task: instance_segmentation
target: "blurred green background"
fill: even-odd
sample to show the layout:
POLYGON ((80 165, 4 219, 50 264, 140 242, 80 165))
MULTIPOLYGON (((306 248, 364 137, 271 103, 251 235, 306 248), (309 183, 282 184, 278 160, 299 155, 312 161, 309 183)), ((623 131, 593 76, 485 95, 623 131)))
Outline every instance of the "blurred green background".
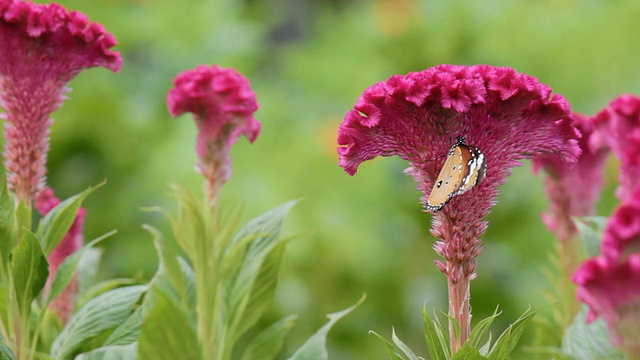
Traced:
MULTIPOLYGON (((429 233, 431 215, 422 211, 414 181, 402 173, 407 164, 397 158, 379 159, 362 165, 357 175, 351 178, 337 165, 336 134, 342 118, 365 88, 394 74, 418 71, 441 63, 505 65, 538 78, 569 99, 575 111, 592 115, 621 93, 640 93, 640 2, 631 0, 440 1, 422 0, 234 0, 203 1, 193 0, 61 0, 63 6, 86 13, 92 21, 101 22, 116 38, 125 63, 118 75, 101 68, 85 71, 71 83, 72 92, 55 116, 51 142, 49 183, 63 199, 105 179, 109 182, 87 200, 86 239, 91 239, 115 228, 119 234, 103 243, 102 277, 151 277, 158 262, 149 235, 139 226, 146 222, 169 233, 167 220, 157 214, 139 211, 141 206, 173 207, 167 185, 174 181, 200 193, 202 179, 194 172, 196 131, 190 115, 173 120, 166 111, 165 98, 177 73, 204 63, 236 68, 250 79, 261 107, 256 114, 264 129, 254 145, 241 138, 233 151, 234 175, 223 191, 223 206, 243 205, 243 222, 290 199, 303 198, 286 221, 286 235, 304 234, 287 248, 275 303, 264 324, 290 313, 300 314, 297 326, 288 341, 287 356, 325 321, 325 314, 350 306, 365 292, 368 299, 329 334, 330 359, 386 359, 384 348, 367 330, 390 336, 391 328, 420 355, 426 356, 421 319, 422 307, 446 309, 446 281, 434 266, 433 238, 429 233)), ((494 333, 501 331, 530 305, 537 307, 550 303, 543 293, 550 289, 543 273, 555 241, 538 216, 546 207, 541 176, 532 176, 529 162, 516 169, 502 190, 484 238, 484 252, 478 260, 478 278, 472 282, 472 306, 475 321, 489 315, 498 303, 504 312, 494 326, 494 333)), ((615 205, 616 165, 612 160, 607 173, 607 186, 597 212, 607 216, 615 205)), ((520 345, 531 344, 533 331, 527 331, 520 345)), ((531 358, 519 348, 514 359, 531 358)))

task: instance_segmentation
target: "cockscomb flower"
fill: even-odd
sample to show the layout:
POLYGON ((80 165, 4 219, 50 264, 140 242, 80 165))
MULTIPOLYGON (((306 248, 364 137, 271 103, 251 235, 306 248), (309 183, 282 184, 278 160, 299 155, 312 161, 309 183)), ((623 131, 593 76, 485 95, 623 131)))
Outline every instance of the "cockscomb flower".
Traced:
POLYGON ((574 124, 582 136, 579 141, 579 145, 582 152, 575 166, 568 166, 560 157, 542 157, 534 159, 534 171, 538 171, 541 167, 548 175, 545 179, 546 190, 550 203, 550 210, 542 215, 547 228, 554 232, 563 243, 569 241, 578 233, 572 220, 572 216, 588 216, 593 214, 597 200, 604 184, 603 171, 610 151, 603 144, 593 143, 594 132, 593 119, 579 114, 574 114, 574 124))
MULTIPOLYGON (((66 258, 80 249, 83 244, 83 226, 85 214, 85 210, 80 208, 72 225, 65 236, 53 251, 48 255, 49 271, 49 275, 44 291, 46 296, 50 290, 53 279, 59 267, 66 258)), ((69 320, 73 312, 75 304, 75 298, 77 291, 77 280, 75 277, 68 286, 48 307, 56 312, 65 324, 69 320)), ((45 215, 62 202, 54 194, 53 190, 48 187, 37 193, 34 201, 35 207, 41 215, 45 215)))
POLYGON ((455 197, 433 216, 432 234, 439 239, 434 248, 446 261, 437 261, 437 268, 447 276, 449 283, 450 315, 460 322, 460 343, 451 345, 454 353, 465 341, 469 330, 469 281, 475 277, 476 258, 481 251, 480 238, 487 226, 485 218, 496 203, 498 188, 521 159, 553 155, 559 156, 569 166, 576 161, 580 151, 577 142, 579 134, 573 125, 569 105, 563 97, 557 94, 551 95, 550 87, 527 75, 520 74, 509 68, 498 68, 486 65, 470 66, 441 65, 424 71, 395 76, 367 88, 340 126, 338 136, 340 164, 348 174, 353 175, 361 163, 379 156, 398 156, 408 161, 411 167, 406 171, 418 182, 418 187, 425 195, 422 199, 425 204, 455 138, 464 135, 467 144, 477 147, 485 156, 487 168, 485 178, 468 192, 455 197))
POLYGON ((610 262, 621 261, 629 254, 636 253, 640 253, 640 188, 621 204, 614 212, 610 218, 605 229, 601 246, 601 252, 610 262))
POLYGON ((85 68, 101 66, 117 72, 120 68, 122 60, 119 53, 108 50, 116 44, 115 38, 99 24, 89 22, 84 13, 69 11, 57 4, 39 5, 19 0, 0 0, 0 104, 6 113, 2 116, 6 121, 4 160, 9 188, 22 200, 30 205, 33 196, 45 187, 46 163, 49 146, 49 129, 53 121, 50 116, 61 104, 67 90, 66 85, 85 68))
POLYGON ((640 188, 640 98, 636 96, 627 94, 619 97, 612 101, 607 108, 596 114, 594 122, 597 130, 596 136, 592 142, 607 145, 619 159, 621 163, 619 179, 620 185, 616 193, 617 197, 623 201, 634 193, 636 189, 640 188))
POLYGON ((640 254, 633 254, 620 262, 609 261, 604 255, 589 260, 582 264, 573 276, 573 281, 578 285, 577 298, 588 305, 589 309, 587 319, 589 323, 601 316, 610 330, 612 343, 616 346, 622 347, 631 354, 640 354, 640 254))
POLYGON ((261 129, 261 124, 252 116, 258 108, 258 103, 247 79, 233 69, 224 69, 216 65, 210 67, 204 65, 194 69, 185 71, 177 76, 174 81, 174 87, 168 92, 167 101, 170 114, 175 117, 187 112, 193 113, 198 130, 196 150, 199 160, 196 168, 207 180, 207 196, 210 201, 215 201, 221 186, 228 181, 231 174, 231 164, 230 149, 240 135, 245 135, 251 143, 256 139, 261 129))

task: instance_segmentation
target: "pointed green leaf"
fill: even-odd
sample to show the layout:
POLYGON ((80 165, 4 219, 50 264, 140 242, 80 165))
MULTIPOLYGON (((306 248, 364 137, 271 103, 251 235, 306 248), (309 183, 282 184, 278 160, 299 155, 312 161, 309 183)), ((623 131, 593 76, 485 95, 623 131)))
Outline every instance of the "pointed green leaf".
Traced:
POLYGON ((77 294, 79 298, 84 296, 91 287, 95 285, 99 266, 102 256, 104 250, 93 248, 89 248, 81 258, 77 267, 78 281, 78 292, 77 294))
POLYGON ((176 244, 165 239, 163 235, 156 229, 144 223, 143 228, 149 232, 153 236, 156 249, 160 261, 159 268, 161 267, 170 284, 180 300, 185 304, 187 304, 187 286, 185 276, 182 271, 182 268, 178 259, 178 250, 176 244))
POLYGON ((584 360, 609 359, 614 360, 625 358, 610 344, 610 333, 606 325, 602 319, 598 319, 589 324, 586 321, 588 309, 584 304, 581 309, 575 317, 573 321, 566 331, 562 346, 562 352, 577 359, 584 360))
POLYGON ((257 276, 253 281, 253 285, 244 309, 244 313, 237 327, 236 334, 236 338, 245 333, 251 326, 255 325, 270 306, 274 297, 278 280, 279 271, 284 251, 285 244, 281 244, 270 253, 264 261, 257 276))
POLYGON ((539 310, 531 312, 529 308, 525 313, 505 330, 496 341, 494 346, 488 356, 488 360, 500 360, 507 359, 517 344, 524 330, 524 326, 534 317, 539 310))
POLYGON ((24 229, 22 238, 19 244, 14 248, 11 260, 11 268, 14 279, 14 284, 20 311, 24 313, 30 310, 31 301, 37 296, 44 287, 49 273, 47 260, 44 254, 36 236, 28 230, 24 229))
POLYGON ((430 318, 426 309, 426 304, 424 305, 422 314, 423 316, 423 323, 427 348, 430 358, 436 360, 444 360, 448 358, 448 353, 449 352, 445 353, 445 349, 449 349, 449 344, 443 344, 441 338, 438 333, 435 322, 430 318))
POLYGON ((125 345, 111 345, 99 348, 90 352, 77 355, 74 360, 135 360, 137 357, 137 343, 136 342, 125 345))
POLYGON ((411 360, 418 360, 418 358, 412 350, 403 342, 398 338, 395 332, 395 328, 393 328, 392 331, 392 339, 396 346, 411 360))
POLYGON ((481 355, 477 348, 473 346, 467 341, 455 354, 452 359, 455 360, 487 360, 487 358, 481 355))
POLYGON ((140 306, 119 326, 117 327, 105 342, 104 345, 125 345, 133 343, 137 341, 142 324, 142 312, 140 306))
MULTIPOLYGON (((230 316, 228 323, 228 337, 234 341, 239 337, 260 318, 271 302, 275 290, 285 239, 280 239, 279 236, 282 224, 287 213, 297 201, 291 201, 276 208, 251 221, 241 230, 236 239, 242 239, 248 236, 254 239, 248 246, 242 265, 235 276, 228 280, 225 289, 225 307, 230 316)), ((234 239, 230 246, 238 242, 234 239)), ((223 262, 228 260, 222 257, 223 262)))
POLYGON ((205 265, 208 260, 210 253, 207 246, 208 242, 206 229, 201 202, 188 190, 178 185, 173 184, 172 189, 177 202, 177 213, 175 217, 168 215, 171 222, 176 242, 182 248, 193 263, 196 269, 205 265))
POLYGON ((585 217, 581 219, 574 219, 574 223, 578 231, 583 246, 588 257, 593 257, 599 255, 600 251, 600 244, 606 224, 608 220, 606 217, 591 216, 589 217, 585 217))
POLYGON ((86 244, 79 250, 67 257, 59 267, 54 276, 49 294, 44 307, 48 306, 51 302, 62 293, 72 280, 75 275, 78 265, 82 256, 91 248, 99 242, 111 236, 117 232, 114 230, 86 244))
POLYGON ((498 312, 498 308, 497 306, 492 315, 482 320, 475 325, 470 334, 468 340, 473 347, 478 347, 485 336, 496 317, 500 315, 500 312, 498 312))
POLYGON ((60 359, 65 359, 72 355, 87 340, 107 330, 114 329, 128 318, 133 310, 134 305, 139 301, 140 297, 148 288, 145 284, 114 289, 99 296, 91 300, 84 306, 73 316, 55 341, 52 346, 51 352, 54 357, 60 359))
POLYGON ((4 167, 0 166, 0 192, 0 264, 5 270, 9 265, 9 256, 16 242, 13 229, 14 223, 14 202, 10 195, 6 186, 6 176, 4 171, 4 167))
POLYGON ((78 211, 81 206, 84 199, 96 189, 102 186, 106 182, 96 185, 98 186, 91 187, 79 194, 73 196, 63 201, 54 208, 42 218, 39 225, 36 233, 40 241, 45 254, 50 254, 60 242, 68 232, 76 217, 78 211))
POLYGON ((388 341, 385 338, 373 331, 369 331, 369 334, 372 335, 376 336, 378 339, 382 341, 384 345, 390 360, 406 360, 401 355, 397 353, 395 347, 388 341))
POLYGON ((2 335, 0 333, 0 360, 17 360, 17 359, 15 355, 7 344, 6 341, 2 335))
POLYGON ((168 296, 161 291, 154 287, 155 301, 155 306, 149 313, 143 323, 138 342, 138 358, 141 360, 173 360, 177 359, 186 360, 200 360, 202 355, 196 332, 194 326, 190 321, 188 316, 183 308, 177 304, 168 296))
POLYGON ((244 351, 241 360, 270 360, 275 358, 282 348, 286 337, 295 324, 297 316, 291 315, 278 321, 267 328, 257 335, 251 342, 244 351))
POLYGON ((329 357, 326 348, 326 338, 328 333, 335 324, 335 323, 358 307, 364 300, 365 298, 364 294, 359 301, 351 307, 339 312, 328 314, 329 321, 305 342, 294 354, 289 360, 325 360, 329 357))

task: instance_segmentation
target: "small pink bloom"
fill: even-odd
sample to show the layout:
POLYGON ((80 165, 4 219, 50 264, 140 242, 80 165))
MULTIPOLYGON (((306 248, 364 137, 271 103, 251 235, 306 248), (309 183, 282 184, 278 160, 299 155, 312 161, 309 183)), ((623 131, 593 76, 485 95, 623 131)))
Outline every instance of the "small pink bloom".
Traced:
POLYGON ((174 81, 174 87, 169 92, 167 98, 168 109, 172 116, 178 116, 186 112, 193 112, 198 131, 196 151, 200 161, 197 166, 197 171, 204 175, 208 182, 211 200, 215 197, 219 189, 229 178, 231 174, 231 166, 230 149, 240 135, 245 135, 251 143, 256 139, 260 131, 261 125, 257 120, 253 118, 253 114, 258 108, 258 103, 247 79, 233 69, 224 69, 216 65, 210 67, 204 65, 194 69, 185 71, 177 76, 174 81))
POLYGON ((589 260, 582 264, 573 276, 573 281, 578 285, 577 298, 589 306, 589 311, 586 322, 591 322, 601 316, 611 331, 613 344, 627 348, 637 348, 640 335, 640 254, 633 254, 621 262, 612 262, 601 256, 589 260))
POLYGON ((569 166, 559 157, 542 157, 534 159, 534 172, 540 168, 544 169, 548 176, 545 181, 547 195, 550 200, 550 207, 549 212, 543 214, 543 219, 548 228, 555 233, 561 241, 568 241, 576 235, 576 229, 572 220, 572 216, 587 216, 593 214, 596 202, 604 184, 603 173, 605 164, 609 154, 608 148, 595 144, 591 144, 594 131, 592 119, 579 114, 574 114, 575 125, 582 135, 578 143, 582 151, 577 163, 573 166, 569 166))
POLYGON ((495 204, 499 186, 503 184, 514 166, 518 166, 521 159, 554 155, 566 162, 568 167, 575 162, 580 152, 577 142, 579 135, 572 122, 569 105, 563 97, 557 94, 552 95, 549 87, 532 77, 517 73, 509 68, 498 68, 486 65, 470 66, 441 65, 421 72, 393 76, 385 82, 377 83, 366 89, 340 127, 338 137, 340 164, 348 174, 353 175, 361 163, 379 156, 398 156, 411 163, 407 172, 415 178, 426 202, 451 146, 456 136, 465 136, 467 144, 477 147, 484 153, 487 164, 486 177, 474 188, 462 195, 455 197, 440 211, 434 214, 432 234, 443 241, 435 244, 435 250, 447 260, 446 264, 438 263, 437 267, 455 283, 461 278, 474 278, 475 258, 481 251, 479 239, 487 227, 486 217, 495 204))
MULTIPOLYGON (((49 269, 49 275, 45 289, 45 295, 49 292, 54 277, 59 267, 66 258, 80 249, 83 243, 83 225, 85 214, 85 210, 80 208, 72 225, 66 235, 54 250, 48 255, 49 269)), ((77 289, 77 280, 74 278, 67 288, 50 304, 50 308, 56 312, 65 323, 69 320, 73 312, 75 304, 75 297, 77 289)), ((54 194, 52 189, 48 187, 36 194, 35 201, 35 207, 43 216, 47 214, 61 202, 54 194)))
POLYGON ((85 68, 101 66, 118 72, 122 61, 119 53, 108 50, 116 44, 115 38, 104 30, 100 24, 90 23, 84 14, 66 9, 57 4, 39 5, 19 0, 0 0, 0 104, 6 113, 2 117, 7 120, 5 138, 4 163, 7 170, 8 186, 19 198, 30 204, 34 194, 45 187, 47 153, 49 149, 49 129, 53 120, 49 117, 60 105, 67 90, 66 85, 85 68))
POLYGON ((621 164, 619 180, 620 180, 620 186, 617 191, 618 198, 623 200, 632 195, 640 186, 640 98, 633 95, 622 95, 611 102, 607 108, 596 114, 594 123, 597 129, 597 136, 593 138, 592 142, 607 145, 620 160, 621 164))

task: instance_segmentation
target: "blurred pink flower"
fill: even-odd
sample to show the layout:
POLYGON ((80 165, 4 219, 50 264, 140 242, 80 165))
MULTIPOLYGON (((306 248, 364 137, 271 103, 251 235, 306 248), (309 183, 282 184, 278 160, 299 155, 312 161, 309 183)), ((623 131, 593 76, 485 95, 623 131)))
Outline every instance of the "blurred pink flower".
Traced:
POLYGON ((460 347, 468 335, 470 318, 469 307, 469 283, 475 276, 476 258, 481 252, 480 237, 488 227, 485 218, 496 203, 498 188, 521 159, 554 155, 560 157, 569 166, 575 163, 580 152, 577 142, 579 135, 572 122, 569 105, 563 97, 557 94, 552 95, 549 87, 526 75, 517 73, 511 68, 498 68, 486 65, 470 66, 442 65, 419 72, 393 76, 386 81, 375 84, 366 89, 351 111, 347 113, 338 133, 340 164, 348 174, 353 175, 361 163, 379 156, 398 156, 411 164, 407 173, 413 176, 424 195, 422 199, 425 203, 455 138, 464 135, 467 144, 477 147, 485 155, 487 167, 486 177, 471 190, 454 198, 438 212, 434 214, 431 233, 440 240, 433 247, 446 261, 436 261, 437 268, 448 276, 450 313, 460 324, 460 337, 458 345, 452 342, 452 354, 460 347))
POLYGON ((210 67, 202 65, 195 69, 185 71, 177 76, 174 81, 174 87, 168 92, 167 101, 170 114, 175 117, 187 112, 193 112, 198 131, 196 151, 200 161, 197 166, 197 170, 208 180, 209 200, 215 199, 221 186, 228 181, 231 174, 231 164, 230 149, 240 135, 245 135, 251 143, 256 139, 260 131, 261 125, 257 120, 253 118, 253 114, 258 108, 258 103, 247 79, 233 69, 224 69, 216 65, 210 67))
POLYGON ((620 185, 616 193, 617 197, 622 200, 632 195, 640 186, 640 98, 634 95, 621 95, 612 101, 607 108, 595 115, 594 123, 597 130, 592 142, 594 144, 602 144, 608 146, 619 159, 621 163, 619 179, 620 185))
POLYGON ((4 163, 7 170, 8 186, 21 199, 29 204, 37 191, 44 189, 45 183, 47 154, 49 149, 49 129, 53 121, 50 116, 61 104, 68 83, 85 68, 101 66, 117 72, 120 68, 122 60, 119 53, 108 50, 116 44, 116 39, 99 24, 90 23, 85 15, 76 11, 69 12, 58 4, 39 5, 19 0, 0 0, 0 104, 6 113, 2 117, 7 121, 5 134, 4 163))
POLYGON ((572 220, 572 216, 585 216, 592 215, 597 201, 604 184, 603 173, 609 151, 607 147, 597 144, 591 144, 591 140, 594 135, 593 119, 579 114, 574 114, 574 124, 582 135, 578 143, 582 152, 575 166, 568 166, 560 157, 541 157, 534 159, 533 164, 535 173, 541 168, 549 175, 545 178, 546 191, 551 204, 548 212, 541 215, 549 231, 553 231, 560 240, 566 242, 573 238, 577 232, 572 220))
POLYGON ((640 308, 640 254, 632 254, 623 261, 619 262, 610 261, 602 256, 591 259, 582 264, 573 277, 573 281, 578 285, 577 298, 589 306, 589 311, 586 322, 591 322, 601 315, 612 333, 612 343, 632 351, 640 350, 640 308))
POLYGON ((602 255, 612 262, 624 260, 625 256, 631 253, 640 253, 640 188, 638 188, 635 193, 628 198, 618 207, 610 218, 606 227, 601 245, 601 251, 602 255))
MULTIPOLYGON (((80 249, 83 244, 83 226, 85 214, 84 208, 80 208, 72 225, 65 236, 54 250, 48 255, 49 269, 49 275, 45 289, 45 294, 48 294, 54 277, 59 267, 66 258, 80 249)), ((77 280, 75 277, 67 288, 50 304, 50 309, 54 310, 65 323, 69 320, 73 312, 75 305, 75 297, 77 290, 77 280)), ((36 209, 44 216, 62 202, 56 198, 52 189, 48 187, 36 194, 34 202, 36 209)))

